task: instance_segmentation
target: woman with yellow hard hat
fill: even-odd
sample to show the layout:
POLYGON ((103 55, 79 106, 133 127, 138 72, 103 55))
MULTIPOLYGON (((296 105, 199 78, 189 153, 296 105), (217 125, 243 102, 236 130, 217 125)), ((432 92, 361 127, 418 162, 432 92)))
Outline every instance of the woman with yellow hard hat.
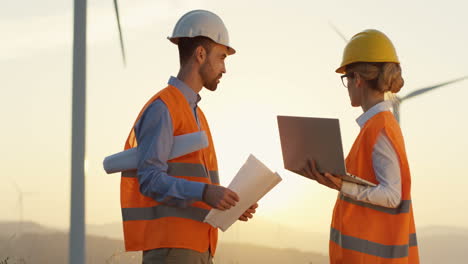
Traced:
POLYGON ((376 30, 365 30, 355 35, 345 47, 342 62, 336 72, 344 74, 340 77, 347 88, 352 106, 362 108, 364 112, 357 120, 361 130, 346 159, 347 172, 376 184, 375 188, 344 181, 337 177, 328 173, 321 174, 317 170, 314 162, 309 162, 305 169, 306 175, 324 185, 339 191, 332 218, 329 253, 331 263, 414 264, 419 263, 418 251, 411 199, 411 177, 402 134, 398 123, 390 111, 391 103, 383 99, 386 92, 397 93, 402 87, 404 83, 398 58, 393 44, 385 34, 376 30))

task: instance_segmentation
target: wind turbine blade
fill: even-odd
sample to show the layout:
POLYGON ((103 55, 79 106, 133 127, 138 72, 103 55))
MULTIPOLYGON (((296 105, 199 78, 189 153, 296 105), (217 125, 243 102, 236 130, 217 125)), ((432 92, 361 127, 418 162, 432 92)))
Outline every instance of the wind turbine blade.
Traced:
POLYGON ((449 81, 432 86, 420 89, 412 92, 400 99, 402 100, 402 101, 419 95, 430 91, 456 82, 458 82, 468 78, 468 76, 465 76, 463 77, 449 81))
POLYGON ((348 41, 348 40, 345 36, 334 24, 329 21, 329 24, 332 28, 345 42, 346 44, 348 41))
POLYGON ((115 12, 117 20, 118 28, 119 32, 120 44, 121 50, 124 66, 126 65, 126 60, 125 51, 121 26, 119 13, 118 4, 117 0, 114 0, 114 4, 115 12))

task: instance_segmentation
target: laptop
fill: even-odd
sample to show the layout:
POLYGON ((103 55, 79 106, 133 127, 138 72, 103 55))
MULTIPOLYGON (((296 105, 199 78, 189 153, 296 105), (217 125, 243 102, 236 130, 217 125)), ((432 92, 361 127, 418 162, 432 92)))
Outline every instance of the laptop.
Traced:
POLYGON ((306 117, 284 116, 277 116, 281 144, 284 164, 285 169, 301 175, 305 176, 301 171, 306 164, 307 160, 316 160, 317 170, 322 173, 328 172, 334 175, 342 177, 343 180, 369 186, 376 186, 375 184, 351 174, 347 172, 344 158, 340 131, 339 120, 337 119, 306 117))

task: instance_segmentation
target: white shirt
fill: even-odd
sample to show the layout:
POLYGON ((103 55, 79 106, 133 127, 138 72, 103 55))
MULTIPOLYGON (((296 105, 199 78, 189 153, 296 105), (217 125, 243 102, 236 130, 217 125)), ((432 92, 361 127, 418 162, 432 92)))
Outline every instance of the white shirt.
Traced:
MULTIPOLYGON (((341 190, 342 194, 356 200, 390 208, 397 208, 401 201, 401 176, 399 160, 395 150, 387 136, 383 130, 378 137, 372 153, 372 159, 374 172, 379 183, 376 187, 365 186, 354 183, 344 181, 341 190)), ((387 101, 384 101, 375 105, 356 119, 357 122, 361 128, 365 125, 365 123, 375 115, 384 111, 390 111, 391 106, 391 102, 387 101)))

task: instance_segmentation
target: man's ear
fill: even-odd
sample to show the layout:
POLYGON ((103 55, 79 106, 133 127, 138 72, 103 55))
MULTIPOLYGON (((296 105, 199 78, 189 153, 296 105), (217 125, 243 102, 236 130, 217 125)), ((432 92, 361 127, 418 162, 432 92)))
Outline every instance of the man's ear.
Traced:
POLYGON ((196 60, 199 64, 203 64, 207 57, 207 55, 206 51, 203 46, 199 45, 195 50, 195 58, 196 60))

